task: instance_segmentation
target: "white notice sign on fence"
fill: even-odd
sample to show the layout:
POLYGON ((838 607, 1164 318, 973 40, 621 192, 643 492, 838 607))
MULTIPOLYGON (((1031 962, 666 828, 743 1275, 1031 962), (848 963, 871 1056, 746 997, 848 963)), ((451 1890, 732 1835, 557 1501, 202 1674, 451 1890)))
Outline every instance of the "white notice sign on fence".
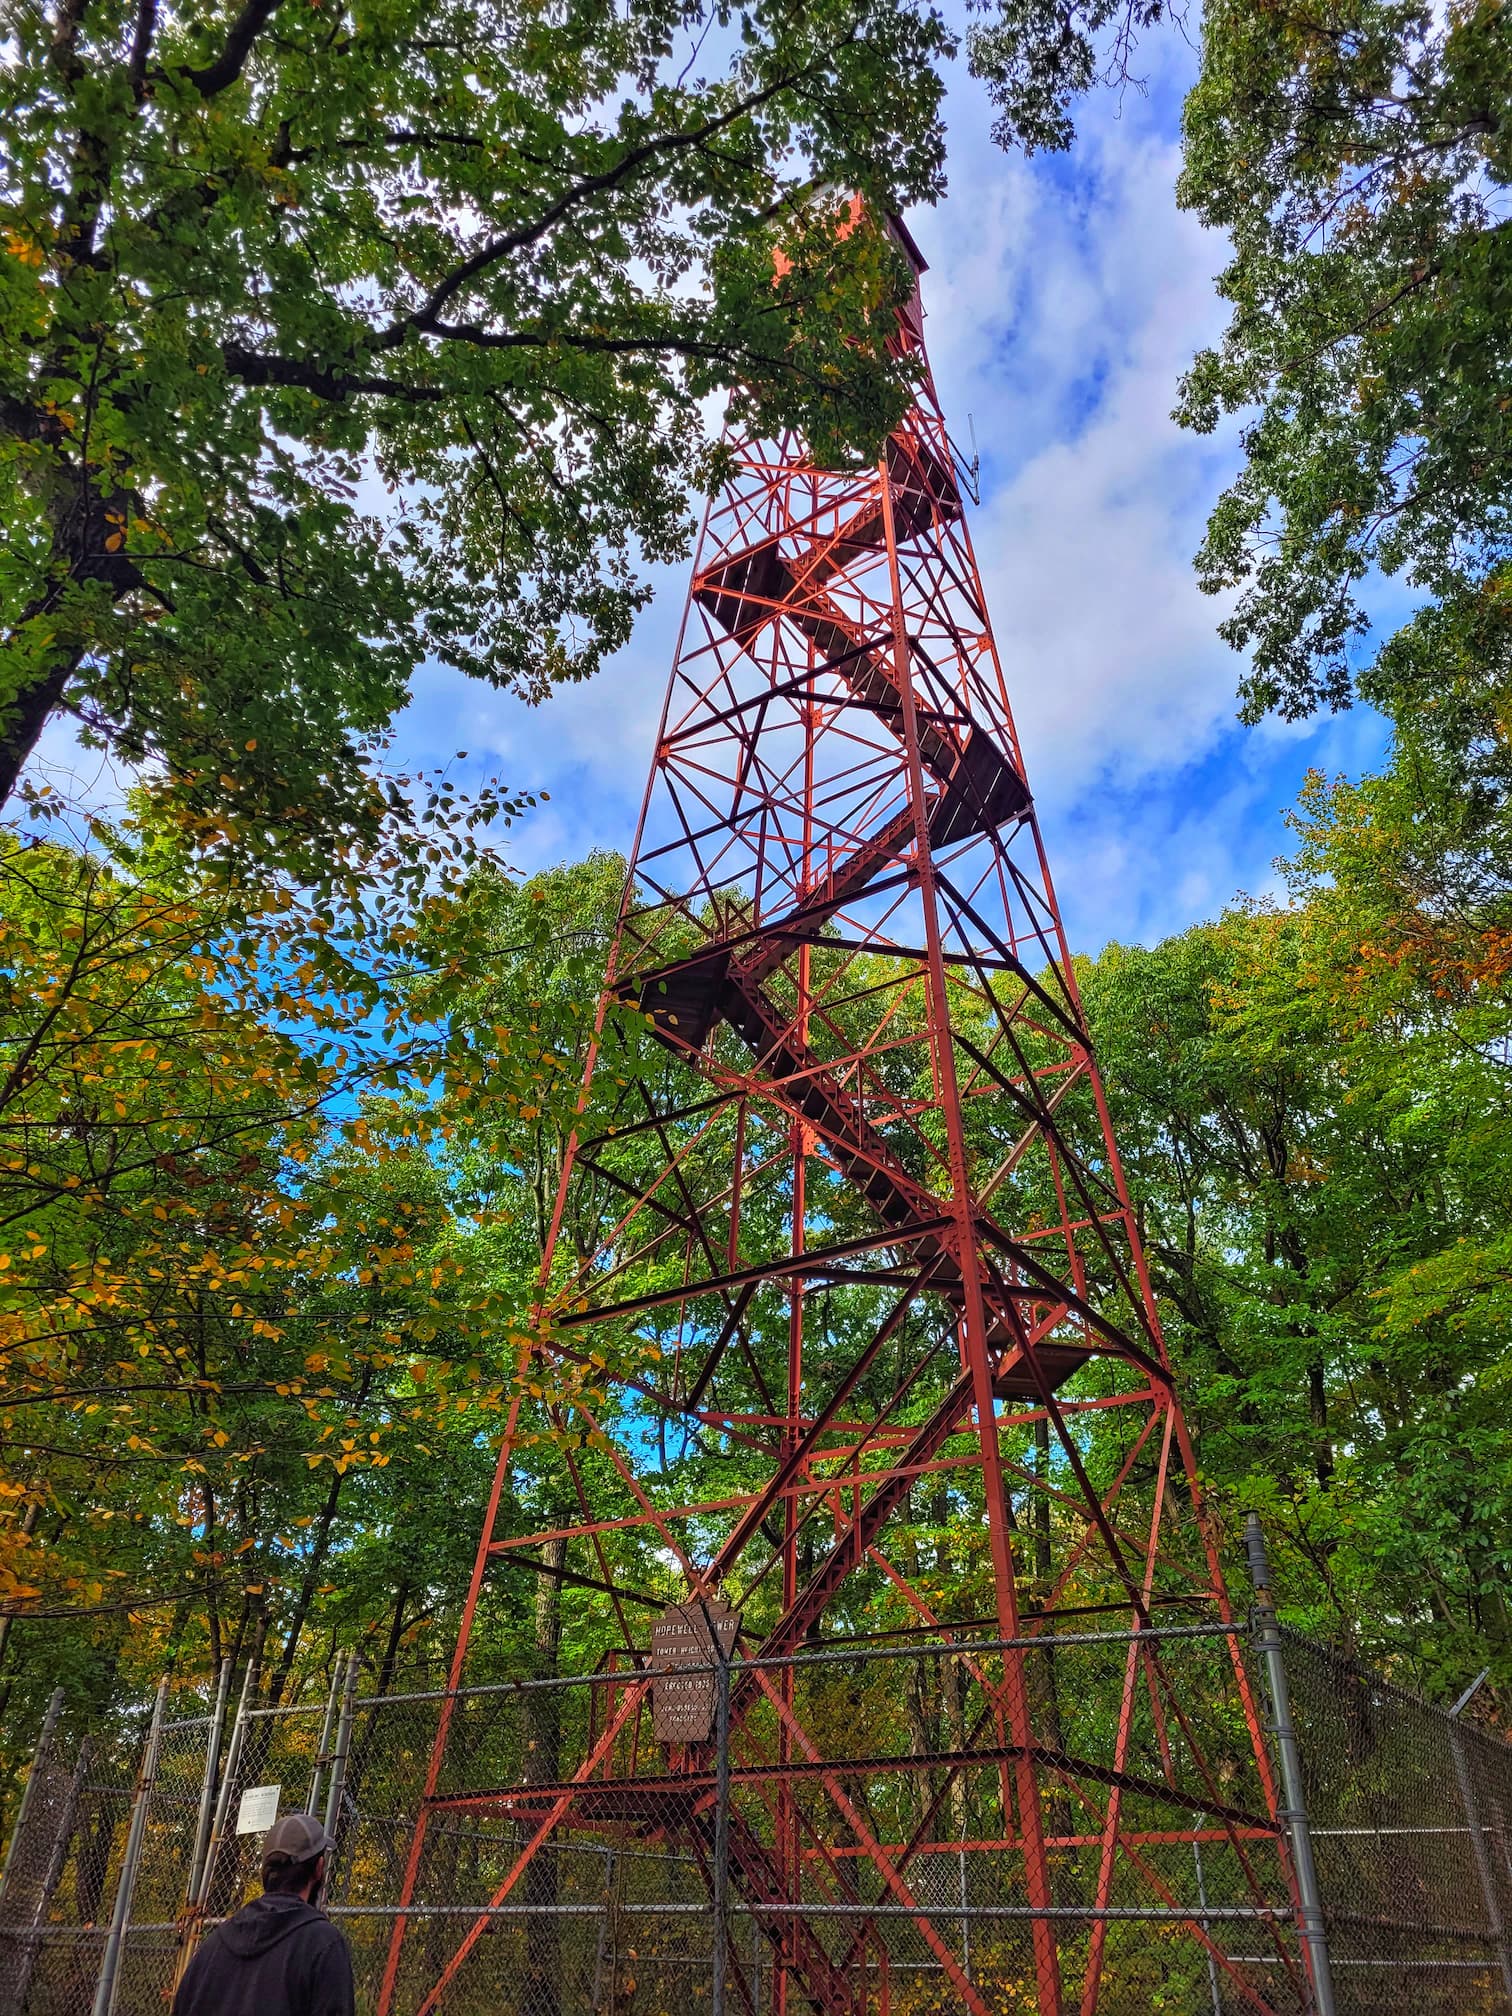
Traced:
POLYGON ((238 1835, 261 1834, 269 1830, 277 1819, 281 1787, 279 1783, 245 1788, 241 1794, 235 1831, 238 1835))

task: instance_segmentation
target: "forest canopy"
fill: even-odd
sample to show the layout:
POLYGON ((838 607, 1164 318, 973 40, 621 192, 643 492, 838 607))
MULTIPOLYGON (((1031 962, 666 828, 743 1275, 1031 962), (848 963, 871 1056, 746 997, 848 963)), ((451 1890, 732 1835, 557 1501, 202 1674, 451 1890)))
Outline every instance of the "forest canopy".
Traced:
MULTIPOLYGON (((938 62, 953 36, 925 6, 425 8, 152 8, 102 3, 27 14, 5 79, 0 367, 0 788, 15 793, 0 870, 0 1720, 27 1728, 58 1679, 79 1712, 255 1655, 271 1700, 308 1691, 355 1644, 378 1683, 434 1675, 452 1643, 579 1084, 625 864, 598 854, 522 880, 494 845, 526 801, 385 772, 381 736, 428 657, 535 700, 596 670, 646 601, 644 567, 687 551, 690 499, 720 477, 709 395, 836 456, 873 452, 908 394, 908 370, 876 340, 908 278, 885 232, 850 229, 812 187, 861 188, 882 210, 942 189, 938 62), (57 711, 142 775, 117 817, 66 807, 23 766, 57 711)), ((1512 1454, 1505 1333, 1512 1302, 1509 427, 1508 30, 1500 7, 1212 0, 1187 117, 1181 200, 1230 236, 1228 331, 1179 387, 1181 418, 1199 430, 1242 415, 1242 460, 1197 561, 1245 658, 1250 717, 1373 700, 1394 737, 1379 776, 1311 780, 1292 816, 1282 899, 1236 906, 1154 947, 1108 945, 1080 975, 1215 1516, 1263 1511, 1292 1615, 1447 1696, 1488 1664, 1501 1711, 1512 1697, 1512 1454), (1413 608, 1383 620, 1398 574, 1413 608)), ((970 36, 1008 145, 1066 146, 1078 93, 1130 68, 1163 5, 998 3, 970 36)), ((500 1669, 591 1662, 609 1632, 603 1591, 527 1571, 499 1577, 483 1648, 500 1669)), ((508 1518, 525 1532, 563 1516, 538 1462, 573 1395, 532 1388, 508 1518)), ((944 1492, 917 1493, 904 1545, 966 1601, 979 1568, 944 1492)), ((691 1500, 727 1489, 728 1456, 690 1440, 657 1452, 691 1500)), ((615 1569, 650 1603, 677 1592, 653 1546, 610 1534, 615 1569)), ((566 1374, 610 1433, 617 1403, 590 1362, 566 1374)), ((631 1072, 646 1036, 628 1017, 617 1055, 631 1072)))
MULTIPOLYGON (((61 1674, 88 1696, 140 1689, 166 1661, 190 1673, 257 1642, 274 1697, 327 1669, 335 1646, 357 1641, 380 1677, 433 1672, 448 1651, 522 1336, 624 870, 599 855, 520 883, 473 859, 401 922, 381 986, 403 1023, 372 1049, 292 1027, 281 943, 331 962, 323 998, 374 985, 312 921, 275 905, 258 916, 130 829, 102 854, 57 836, 6 858, 7 1030, 28 1029, 32 1063, 1 1106, 0 1253, 7 1289, 0 1395, 7 1493, 28 1515, 0 1523, 6 1607, 23 1615, 0 1685, 37 1692, 61 1674), (205 956, 236 933, 237 995, 207 985, 205 956)), ((1507 1123, 1509 946, 1503 809, 1468 820, 1456 768, 1403 729, 1389 769, 1359 784, 1313 779, 1294 817, 1286 902, 1241 906, 1150 949, 1113 944, 1079 971, 1211 1500, 1226 1525, 1250 1504, 1264 1511, 1293 1615, 1444 1693, 1492 1661, 1500 1690, 1512 1666, 1506 1599, 1512 1485, 1505 1370, 1512 1138, 1507 1123)), ((485 1613, 486 1657, 512 1669, 537 1657, 539 1592, 529 1574, 503 1577, 485 1613)), ((566 1510, 542 1499, 562 1393, 536 1391, 509 1515, 526 1532, 566 1510)), ((613 1632, 606 1595, 554 1584, 551 1656, 576 1661, 613 1632)), ((949 1502, 920 1491, 908 1542, 961 1586, 985 1567, 953 1532, 949 1502)), ((661 1456, 687 1500, 729 1492, 729 1453, 684 1442, 661 1456)), ((630 1533, 602 1540, 626 1586, 671 1597, 668 1562, 630 1533)), ((578 1392, 606 1431, 630 1432, 633 1394, 605 1394, 589 1372, 578 1392)))
POLYGON ((823 454, 874 453, 907 398, 908 370, 880 341, 910 276, 889 236, 822 191, 864 191, 877 216, 941 190, 940 59, 953 40, 932 8, 903 0, 725 7, 640 0, 631 9, 387 0, 361 9, 248 0, 240 7, 64 2, 14 10, 0 90, 0 521, 0 801, 55 712, 126 761, 148 760, 198 813, 273 828, 280 846, 372 816, 361 753, 392 719, 420 662, 435 660, 532 699, 593 672, 648 599, 644 567, 687 552, 692 498, 719 470, 704 402, 726 397, 757 426, 798 425, 823 454))

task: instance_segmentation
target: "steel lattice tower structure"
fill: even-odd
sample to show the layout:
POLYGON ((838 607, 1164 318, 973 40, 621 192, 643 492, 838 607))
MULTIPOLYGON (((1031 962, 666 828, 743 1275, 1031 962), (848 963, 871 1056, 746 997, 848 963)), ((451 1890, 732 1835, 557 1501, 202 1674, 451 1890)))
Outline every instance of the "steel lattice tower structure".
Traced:
MULTIPOLYGON (((537 1390, 549 1408, 553 1365, 598 1380, 619 1407, 590 1490, 568 1434, 561 1455, 575 1519, 533 1537, 497 1530, 528 1399, 515 1398, 452 1673, 457 1684, 486 1572, 502 1552, 547 1537, 579 1552, 579 1582, 615 1589, 606 1532, 643 1531, 691 1599, 723 1597, 741 1614, 741 1653, 759 1661, 901 1631, 998 1643, 975 1724, 914 1760, 936 1812, 967 1755, 984 1759, 997 1803, 989 1839, 995 1885, 1024 1903, 1026 1981, 1020 2000, 995 1999, 964 1973, 945 1905, 926 1903, 913 1842, 887 1847, 865 1827, 791 1681, 741 1679, 730 1707, 741 1780, 760 1812, 729 1840, 732 1880, 756 1904, 797 1898, 824 1859, 791 1806, 796 1768, 825 1784, 846 1843, 825 1865, 842 1892, 858 1864, 934 1955, 950 2009, 1093 2015, 1113 1898, 1174 1907, 1183 1890, 1149 1844, 1228 1843, 1239 1869, 1275 1842, 1276 1803, 1258 1713, 1235 1638, 1217 1639, 1234 1714, 1223 1758, 1203 1748, 1204 1710, 1167 1639, 1137 1637, 1166 1619, 1226 1620, 1224 1588, 1009 705, 963 505, 959 467, 928 369, 917 288, 894 340, 918 365, 918 396, 875 467, 817 469, 799 439, 730 441, 734 471, 705 518, 626 886, 604 1002, 635 1006, 648 1065, 622 1069, 602 1020, 547 1242, 537 1390), (1090 1624, 1128 1632, 1101 1704, 1110 1734, 1100 1763, 1079 1762, 1035 1648, 1090 1624), (667 1428, 728 1455, 729 1498, 687 1506, 661 1468, 667 1428), (956 1552, 950 1587, 899 1537, 927 1494, 944 1492, 956 1552), (1202 1809, 1132 1833, 1125 1815, 1163 1787, 1202 1809), (1074 1964, 1068 1957, 1060 1867, 1074 1853, 1084 1876, 1074 1964)), ((652 1745, 639 1596, 615 1594, 628 1681, 575 1776, 534 1796, 527 1839, 494 1898, 518 1895, 526 1866, 564 1832, 651 1810, 635 1785, 707 1770, 707 1754, 652 1745), (631 1770, 618 1739, 645 1723, 631 1770)), ((834 2015, 876 2007, 813 1927, 791 1911, 770 1929, 779 2007, 834 2015)), ((444 1713, 403 1894, 414 1895, 428 1814, 468 1801, 446 1790, 444 1713)), ((458 1934, 417 2009, 434 2009, 484 1927, 458 1934)), ((1274 2005, 1222 1961, 1235 2008, 1274 2005)), ((565 1414, 602 1427, 582 1389, 565 1414)), ((379 2009, 392 2007, 400 1928, 379 2009)), ((1223 1959, 1195 1920, 1177 1929, 1223 1959)))

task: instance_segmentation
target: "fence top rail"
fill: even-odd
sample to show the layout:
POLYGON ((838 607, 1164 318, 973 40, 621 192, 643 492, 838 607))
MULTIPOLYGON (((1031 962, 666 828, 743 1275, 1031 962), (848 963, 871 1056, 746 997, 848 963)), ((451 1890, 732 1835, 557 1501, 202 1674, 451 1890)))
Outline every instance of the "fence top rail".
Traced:
MULTIPOLYGON (((246 1720, 262 1719, 310 1717, 323 1716, 327 1702, 323 1699, 307 1702, 248 1705, 246 1712, 246 1720)), ((398 1697, 376 1696, 368 1699, 385 1699, 398 1697)))
MULTIPOLYGON (((730 1673, 733 1679, 744 1673, 944 1656, 963 1659, 1012 1650, 1047 1652, 1065 1648, 1104 1645, 1121 1647, 1159 1641, 1233 1637, 1248 1630, 1242 1621, 1212 1621, 1188 1625, 1150 1627, 1133 1631, 1038 1634, 994 1639, 958 1639, 941 1642, 912 1640, 904 1645, 852 1647, 814 1652, 747 1657, 731 1654, 727 1659, 698 1663, 678 1661, 677 1675, 730 1673)), ((356 1697, 359 1710, 385 1703, 416 1703, 582 1687, 608 1687, 655 1679, 662 1670, 652 1664, 649 1653, 635 1654, 643 1662, 633 1669, 479 1683, 454 1690, 447 1687, 356 1697)), ((248 1711, 267 1715, 288 1712, 280 1708, 248 1711)))
POLYGON ((1442 1724, 1458 1738, 1472 1740, 1497 1756, 1512 1753, 1512 1742, 1474 1722, 1469 1722, 1453 1714, 1450 1709, 1365 1666, 1348 1654, 1321 1642, 1292 1626, 1283 1623, 1278 1627, 1287 1646, 1324 1659, 1333 1668, 1348 1673, 1375 1694, 1390 1697, 1394 1703, 1406 1709, 1421 1713, 1442 1724))
MULTIPOLYGON (((876 1901, 824 1902, 807 1899, 794 1902, 757 1902, 734 1898, 727 1907, 733 1916, 755 1919, 791 1917, 870 1921, 880 1919, 916 1920, 932 1916, 950 1924, 965 1921, 1123 1921, 1190 1924, 1213 1921, 1288 1922, 1296 1916, 1292 1906, 1281 1904, 1230 1905, 1199 1902, 1154 1906, 960 1904, 951 1900, 905 1904, 876 1901)), ((582 1902, 427 1903, 356 1905, 322 1904, 322 1911, 330 1918, 384 1918, 464 1917, 475 1920, 509 1917, 532 1919, 559 1917, 710 1917, 716 1908, 711 1900, 599 1901, 582 1902)))

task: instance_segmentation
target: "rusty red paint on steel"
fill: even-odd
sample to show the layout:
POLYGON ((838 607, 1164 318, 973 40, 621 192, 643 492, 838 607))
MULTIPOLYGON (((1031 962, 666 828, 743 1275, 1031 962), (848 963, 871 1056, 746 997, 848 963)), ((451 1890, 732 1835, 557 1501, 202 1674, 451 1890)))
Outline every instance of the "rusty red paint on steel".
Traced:
MULTIPOLYGON (((624 1418, 713 1435, 745 1473, 740 1494, 688 1508, 664 1490, 645 1435, 613 1433, 589 1503, 581 1464, 567 1457, 580 1518, 551 1530, 582 1547, 596 1588, 613 1579, 603 1533, 650 1527, 681 1570, 680 1600, 720 1597, 743 1613, 742 1655, 782 1660, 818 1639, 930 1628, 949 1649, 955 1616, 1049 1643, 1057 1619, 1121 1606, 1139 1631, 1172 1603, 1187 1616, 1227 1619, 1222 1580, 1022 759, 914 291, 895 338, 919 366, 919 395, 873 469, 819 470, 798 439, 730 442, 734 474, 706 515, 579 1109, 543 1260, 543 1340, 521 1354, 521 1383, 550 1393, 552 1363, 583 1367, 597 1335, 624 1418), (919 1589, 918 1546, 887 1550, 922 1484, 949 1503, 959 1587, 919 1589), (620 1057, 626 1004, 641 1011, 639 1067, 620 1057)), ((974 1744, 995 1825, 955 1828, 954 1853, 992 1852, 994 1877, 1031 1907, 1030 2001, 1041 2016, 1096 2016, 1110 1934, 1106 1917, 1070 1936, 1055 1913, 1057 1855, 1085 1856, 1084 1903, 1167 1903, 1205 1966, 1210 1954, 1251 2007, 1272 2006, 1179 1907, 1181 1881, 1150 1865, 1152 1845, 1224 1844, 1248 1896, 1274 1903, 1256 1855, 1280 1849, 1245 1806, 1276 1814, 1255 1700, 1234 1638, 1226 1640, 1234 1720, 1214 1759, 1176 1656, 1159 1640, 1132 1642, 1100 1676, 1103 1753, 1078 1761, 1033 1645, 978 1659, 962 1638, 959 1675, 977 1691, 973 1723, 900 1765, 918 1774, 917 1824, 901 1847, 870 1829, 810 1726, 795 1668, 738 1669, 731 1710, 738 1793, 759 1795, 730 1825, 731 1882, 769 1928, 777 2008, 866 2009, 897 1989, 898 1959, 865 1924, 839 1959, 791 1910, 821 1873, 841 1899, 859 1894, 846 1870, 868 1865, 871 1896, 899 1901, 962 2008, 994 2007, 963 1965, 948 1907, 908 1878, 926 1865, 974 1744), (1177 1793, 1197 1806, 1188 1829, 1170 1826, 1177 1793), (798 1802, 798 1782, 823 1786, 830 1807, 798 1802)), ((404 1883, 412 1902, 430 1812, 482 1803, 540 1816, 492 1900, 499 1905, 546 1842, 642 1809, 665 1777, 695 1780, 665 1824, 696 1829, 708 1746, 661 1750, 649 1739, 644 1680, 624 1683, 573 1779, 544 1789, 437 1793, 451 1718, 443 1713, 404 1883)), ((526 1538, 494 1530, 523 1415, 514 1400, 452 1672, 459 1681, 490 1562, 526 1538)), ((481 1916, 434 1971, 416 2009, 437 2008, 485 1929, 481 1916)), ((613 1611, 633 1664, 645 1597, 613 1611)), ((405 1933, 395 1929, 378 2009, 390 2016, 405 1933)), ((603 1425, 580 1399, 558 1403, 558 1426, 603 1425)), ((884 1747, 854 1730, 850 1757, 884 1747)), ((1268 1978, 1296 1984, 1293 1955, 1268 1978)))

